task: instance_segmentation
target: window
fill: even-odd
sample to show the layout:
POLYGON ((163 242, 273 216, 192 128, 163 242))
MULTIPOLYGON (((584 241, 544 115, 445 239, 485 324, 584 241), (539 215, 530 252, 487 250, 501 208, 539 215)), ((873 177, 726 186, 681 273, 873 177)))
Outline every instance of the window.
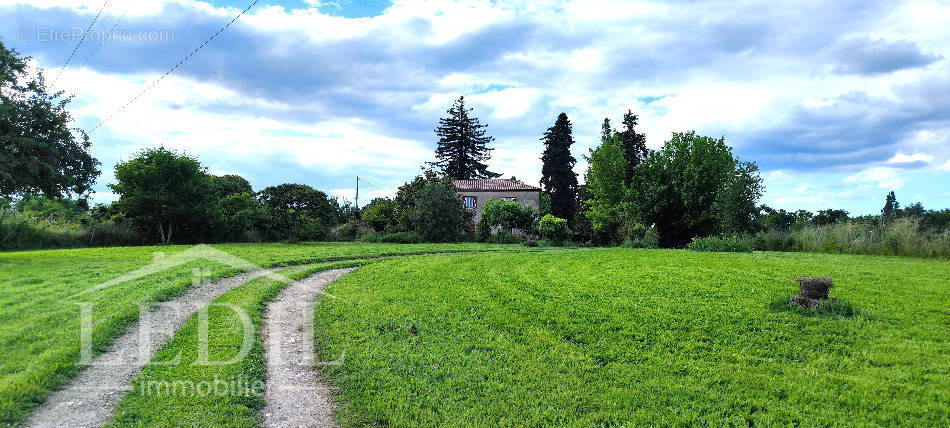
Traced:
POLYGON ((477 198, 473 196, 465 196, 463 199, 465 207, 469 209, 475 209, 477 204, 477 198))

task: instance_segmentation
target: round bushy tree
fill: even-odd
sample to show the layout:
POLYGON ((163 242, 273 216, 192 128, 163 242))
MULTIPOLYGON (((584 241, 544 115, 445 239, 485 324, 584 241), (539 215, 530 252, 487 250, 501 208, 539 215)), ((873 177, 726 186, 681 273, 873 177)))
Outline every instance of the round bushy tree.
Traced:
POLYGON ((429 182, 423 187, 415 201, 412 213, 412 221, 418 234, 424 241, 433 242, 454 242, 459 238, 471 214, 464 206, 461 200, 454 190, 440 182, 429 182))
POLYGON ((91 156, 91 143, 85 132, 71 129, 73 120, 66 107, 72 98, 63 96, 63 92, 50 92, 46 87, 42 71, 31 73, 28 57, 23 57, 16 50, 8 49, 0 40, 0 197, 40 194, 51 198, 68 197, 72 194, 83 195, 89 192, 99 173, 99 162, 91 156))
POLYGON ((533 228, 535 217, 535 213, 533 209, 514 201, 490 200, 484 205, 482 213, 482 217, 480 222, 491 227, 498 227, 509 232, 513 229, 529 230, 533 228))
POLYGON ((550 241, 559 242, 564 242, 570 240, 572 236, 572 232, 569 228, 566 220, 547 214, 539 220, 539 231, 542 238, 550 241))

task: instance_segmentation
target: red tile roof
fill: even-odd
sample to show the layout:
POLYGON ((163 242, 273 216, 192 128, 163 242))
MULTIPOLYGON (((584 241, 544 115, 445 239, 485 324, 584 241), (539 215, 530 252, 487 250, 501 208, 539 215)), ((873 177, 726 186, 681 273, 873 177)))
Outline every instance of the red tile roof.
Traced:
POLYGON ((521 183, 503 179, 475 179, 471 180, 453 180, 454 185, 458 191, 540 191, 540 188, 521 183))

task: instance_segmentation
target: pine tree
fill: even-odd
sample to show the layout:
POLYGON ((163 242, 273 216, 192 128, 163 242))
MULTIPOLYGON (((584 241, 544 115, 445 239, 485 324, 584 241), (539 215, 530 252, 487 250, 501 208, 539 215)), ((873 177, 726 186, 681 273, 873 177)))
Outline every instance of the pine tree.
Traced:
POLYGON ((440 119, 440 125, 435 131, 439 138, 438 146, 435 154, 437 161, 428 163, 454 179, 498 178, 501 174, 490 172, 485 162, 491 158, 491 149, 486 146, 495 139, 486 135, 486 125, 482 125, 477 118, 469 114, 473 109, 465 107, 464 97, 460 97, 448 111, 449 117, 440 119))
POLYGON ((612 127, 611 123, 609 118, 605 118, 602 124, 602 134, 601 136, 602 142, 608 140, 613 136, 615 132, 612 127))
POLYGON ((623 146, 626 162, 625 184, 630 186, 633 175, 633 171, 636 166, 643 162, 647 155, 646 138, 644 134, 636 132, 635 128, 639 117, 628 110, 623 119, 624 130, 618 133, 623 146))
POLYGON ((576 162, 569 149, 574 142, 572 135, 572 125, 565 113, 561 113, 552 127, 548 128, 541 140, 546 146, 541 159, 543 163, 541 185, 543 189, 551 198, 551 214, 557 217, 565 219, 572 225, 575 212, 575 201, 578 184, 577 175, 573 170, 576 162))
POLYGON ((887 194, 885 205, 881 211, 882 215, 882 219, 884 222, 888 222, 892 220, 899 215, 900 205, 896 199, 895 193, 891 191, 887 194))

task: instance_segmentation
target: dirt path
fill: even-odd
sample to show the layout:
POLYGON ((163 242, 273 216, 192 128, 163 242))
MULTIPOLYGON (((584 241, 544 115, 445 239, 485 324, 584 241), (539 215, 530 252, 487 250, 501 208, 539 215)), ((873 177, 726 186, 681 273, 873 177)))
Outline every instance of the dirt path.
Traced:
POLYGON ((217 297, 234 288, 252 280, 273 273, 275 268, 242 274, 190 289, 180 296, 166 302, 157 304, 148 314, 149 332, 142 332, 142 320, 129 328, 126 333, 116 339, 108 350, 98 356, 62 389, 54 392, 32 414, 25 425, 33 427, 100 427, 106 424, 112 416, 116 405, 131 387, 131 383, 151 357, 193 314, 217 297))
POLYGON ((317 298, 326 285, 355 269, 340 269, 322 272, 285 288, 265 311, 263 329, 263 342, 267 364, 266 405, 262 411, 264 427, 321 427, 336 426, 331 416, 334 408, 331 391, 323 381, 316 365, 313 322, 313 313, 317 298))

